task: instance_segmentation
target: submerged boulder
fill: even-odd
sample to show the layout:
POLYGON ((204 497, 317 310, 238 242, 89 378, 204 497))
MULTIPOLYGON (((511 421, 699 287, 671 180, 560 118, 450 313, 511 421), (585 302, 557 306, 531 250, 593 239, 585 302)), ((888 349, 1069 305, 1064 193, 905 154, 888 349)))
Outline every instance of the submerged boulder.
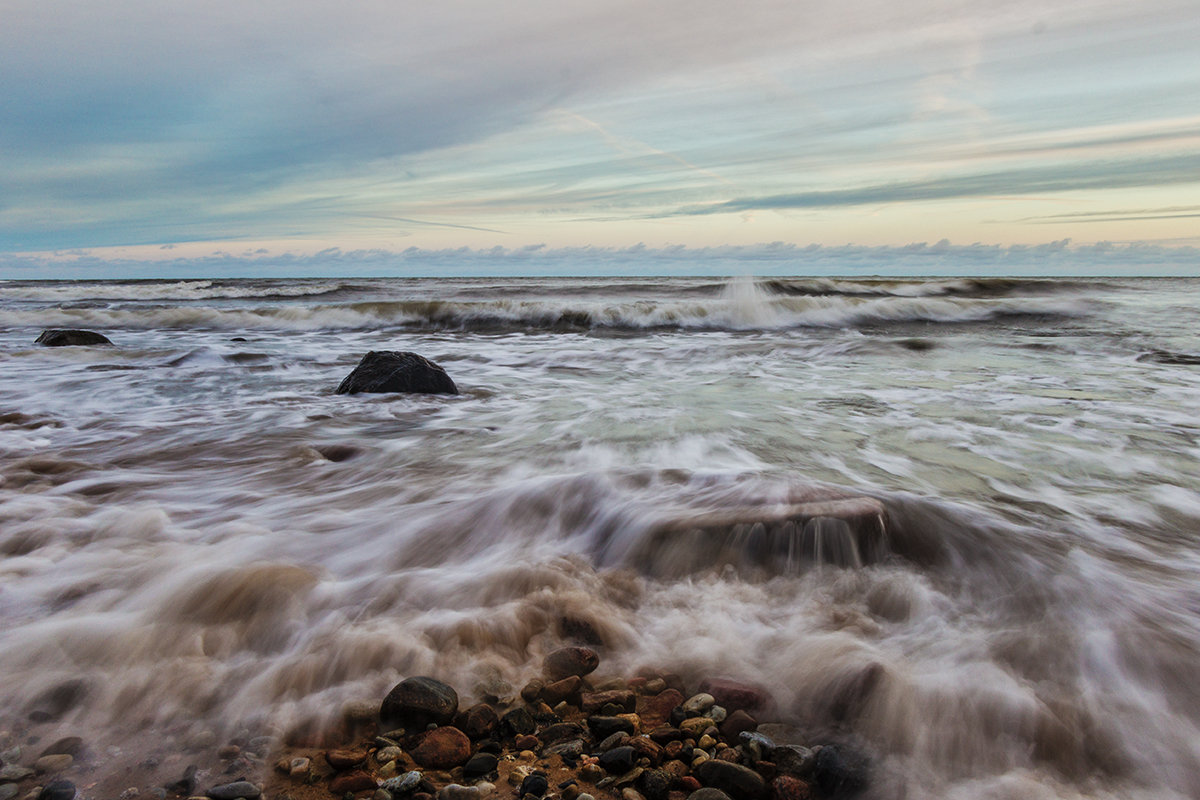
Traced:
POLYGON ((49 329, 42 332, 35 342, 46 346, 73 346, 112 345, 111 341, 103 335, 92 331, 77 329, 49 329))
POLYGON ((458 388, 442 367, 415 353, 399 351, 371 351, 366 354, 355 368, 336 388, 336 394, 379 393, 402 393, 459 394, 458 388))

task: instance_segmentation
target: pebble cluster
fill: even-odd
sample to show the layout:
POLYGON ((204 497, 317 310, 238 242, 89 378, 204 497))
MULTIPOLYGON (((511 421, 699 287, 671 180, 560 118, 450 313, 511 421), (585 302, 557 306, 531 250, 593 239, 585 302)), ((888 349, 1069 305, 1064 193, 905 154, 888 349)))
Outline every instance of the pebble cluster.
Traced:
MULTIPOLYGON (((596 652, 584 647, 568 647, 553 652, 545 659, 542 676, 525 684, 516 703, 484 702, 461 709, 454 688, 431 677, 411 677, 396 685, 380 704, 377 731, 346 748, 292 752, 278 760, 267 794, 280 800, 438 800, 482 800, 489 797, 540 800, 800 800, 853 796, 866 785, 866 770, 862 758, 832 745, 810 747, 773 739, 761 730, 754 715, 771 709, 771 700, 761 688, 721 679, 705 681, 691 694, 675 674, 649 674, 594 683, 588 677, 600 663, 596 652)), ((233 790, 216 786, 206 794, 214 800, 235 800, 233 790)), ((258 791, 238 795, 253 800, 258 791)))

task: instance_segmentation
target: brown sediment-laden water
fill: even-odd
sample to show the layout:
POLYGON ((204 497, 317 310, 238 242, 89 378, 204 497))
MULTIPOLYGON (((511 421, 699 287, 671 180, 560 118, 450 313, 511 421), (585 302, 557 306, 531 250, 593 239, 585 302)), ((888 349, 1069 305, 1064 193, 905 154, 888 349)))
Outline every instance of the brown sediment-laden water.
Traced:
POLYGON ((83 788, 149 741, 169 750, 326 729, 351 701, 378 701, 403 677, 436 674, 473 702, 505 685, 519 689, 548 653, 573 642, 594 648, 610 675, 631 676, 650 666, 693 686, 716 676, 760 686, 772 697, 774 722, 852 745, 873 764, 864 797, 995 798, 1187 798, 1200 796, 1200 286, 1194 280, 794 280, 683 279, 352 280, 0 283, 0 730, 22 766, 58 738, 79 735, 89 747, 64 774, 83 788), (415 352, 445 369, 459 395, 334 394, 367 351, 415 352), (44 329, 103 333, 112 346, 35 344, 44 329))

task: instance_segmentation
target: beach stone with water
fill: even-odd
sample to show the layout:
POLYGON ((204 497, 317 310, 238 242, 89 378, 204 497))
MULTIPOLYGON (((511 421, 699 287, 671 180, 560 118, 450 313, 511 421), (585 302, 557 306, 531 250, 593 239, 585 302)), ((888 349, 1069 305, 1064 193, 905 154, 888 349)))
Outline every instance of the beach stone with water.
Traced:
POLYGON ((557 681, 573 676, 583 677, 593 672, 599 664, 599 658, 595 651, 585 647, 565 647, 554 651, 547 655, 543 663, 543 672, 552 682, 557 681))
POLYGON ((103 335, 92 331, 77 329, 49 329, 42 332, 35 341, 35 343, 53 347, 64 346, 78 346, 113 345, 111 341, 103 335))
POLYGON ((453 719, 458 709, 458 695, 452 687, 431 677, 417 676, 408 678, 393 687, 381 704, 379 714, 381 724, 386 728, 402 727, 410 732, 417 732, 424 729, 430 724, 446 725, 453 719))
POLYGON ((336 394, 379 393, 398 393, 459 394, 457 386, 441 366, 415 353, 403 351, 369 351, 336 389, 336 394))
POLYGON ((422 735, 415 748, 410 751, 411 758, 419 765, 431 769, 448 769, 465 764, 471 755, 471 743, 466 735, 453 726, 442 726, 429 731, 422 735))
POLYGON ((50 782, 43 787, 37 796, 37 800, 74 800, 77 792, 76 787, 72 782, 65 780, 56 780, 50 782))
POLYGON ((694 769, 694 775, 704 785, 721 790, 735 800, 759 800, 765 793, 766 785, 763 777, 755 771, 744 766, 719 759, 713 758, 703 762, 694 769))
POLYGON ((244 780, 240 780, 229 783, 215 786, 206 791, 206 796, 215 800, 236 800, 243 797, 247 800, 253 800, 262 794, 261 788, 257 785, 244 780))

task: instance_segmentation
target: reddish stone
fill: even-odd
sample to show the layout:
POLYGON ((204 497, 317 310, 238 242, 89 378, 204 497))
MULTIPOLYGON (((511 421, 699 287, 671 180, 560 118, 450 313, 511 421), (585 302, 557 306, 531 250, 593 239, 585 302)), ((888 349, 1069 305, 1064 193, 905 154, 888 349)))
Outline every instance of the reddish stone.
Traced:
POLYGON ((599 658, 595 651, 585 647, 565 647, 554 651, 547 655, 543 663, 543 672, 552 681, 557 681, 570 676, 586 676, 595 670, 599 663, 599 658))
POLYGON ((541 744, 537 737, 533 735, 520 735, 514 741, 514 746, 518 751, 531 750, 537 750, 541 744))
POLYGON ((422 734, 416 747, 408 753, 417 764, 428 769, 449 769, 464 764, 471 756, 471 744, 469 738, 461 731, 451 726, 443 726, 422 734))
POLYGON ((759 687, 726 679, 711 679, 703 682, 700 687, 700 691, 712 695, 718 705, 731 712, 738 710, 751 711, 761 710, 767 707, 771 701, 767 692, 759 687))
POLYGON ((778 775, 778 769, 775 763, 768 761, 756 761, 753 768, 769 782, 778 775))
POLYGON ((475 740, 486 738, 494 733, 499 724, 499 718, 496 712, 490 705, 479 703, 462 712, 456 721, 457 725, 470 739, 475 740))
POLYGON ((652 729, 660 726, 668 722, 672 710, 681 704, 686 700, 682 693, 675 689, 668 689, 653 697, 645 698, 640 714, 645 725, 652 729))
POLYGON ((684 746, 683 742, 676 739, 667 743, 664 748, 664 756, 669 759, 674 759, 679 757, 683 750, 684 746))
POLYGON ((649 680, 645 677, 636 677, 629 680, 627 684, 630 689, 637 691, 644 687, 649 680))
POLYGON ((329 786, 330 792, 339 797, 347 793, 355 793, 367 791, 374 791, 377 787, 376 780, 369 774, 360 769, 340 774, 330 781, 329 786))
POLYGON ((325 759, 328 764, 336 770, 344 770, 357 766, 367 759, 367 750, 354 750, 338 749, 325 752, 325 759))
POLYGON ((662 766, 662 770, 673 778, 677 786, 679 780, 689 775, 690 769, 688 765, 678 759, 666 761, 662 766))
POLYGON ((714 758, 733 763, 737 763, 739 759, 737 751, 733 748, 726 745, 721 747, 717 751, 714 755, 714 758))
POLYGON ((620 706, 625 712, 633 712, 636 708, 636 694, 627 688, 607 691, 585 693, 581 695, 581 710, 585 713, 592 714, 610 703, 620 706))
POLYGON ((661 762, 663 755, 663 747, 647 738, 638 736, 632 738, 626 743, 634 749, 635 753, 638 758, 648 758, 654 766, 661 762))
POLYGON ((669 725, 662 725, 653 729, 649 734, 650 738, 660 744, 666 745, 671 742, 678 742, 682 737, 681 732, 676 728, 669 725))
POLYGON ((572 697, 577 694, 582 683, 582 678, 574 675, 544 686, 540 694, 541 699, 549 705, 553 706, 572 697))
POLYGON ((738 710, 729 715, 725 721, 720 725, 720 733, 727 741, 737 741, 740 733, 747 731, 755 731, 758 725, 756 720, 744 711, 738 710))
POLYGON ((811 800, 811 789, 808 783, 792 776, 781 776, 774 779, 771 783, 771 794, 772 800, 811 800))
POLYGON ((682 789, 689 792, 695 791, 703 787, 696 778, 690 775, 682 776, 677 782, 677 785, 682 789))

